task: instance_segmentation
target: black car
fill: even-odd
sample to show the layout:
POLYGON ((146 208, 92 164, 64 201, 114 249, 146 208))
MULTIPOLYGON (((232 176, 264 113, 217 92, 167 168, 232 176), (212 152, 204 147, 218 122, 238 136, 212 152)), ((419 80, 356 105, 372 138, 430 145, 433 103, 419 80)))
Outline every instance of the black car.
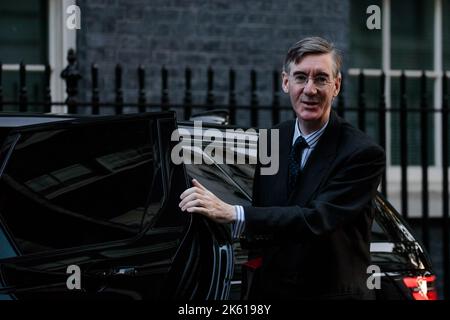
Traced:
MULTIPOLYGON (((170 158, 175 142, 171 136, 177 126, 175 114, 171 112, 133 115, 85 117, 34 115, 0 115, 0 137, 2 145, 0 154, 0 299, 48 298, 131 299, 245 299, 256 264, 248 259, 248 251, 230 237, 230 228, 178 210, 179 194, 188 187, 191 178, 195 178, 224 200, 233 204, 250 205, 254 166, 251 160, 256 157, 257 131, 244 131, 236 140, 225 141, 224 150, 236 157, 244 154, 245 164, 222 163, 208 156, 203 148, 191 149, 210 161, 176 166, 170 158)), ((381 285, 376 291, 379 299, 436 299, 435 276, 428 257, 406 223, 385 199, 378 195, 373 203, 377 212, 373 226, 371 251, 373 264, 381 272, 368 273, 368 280, 381 285)), ((212 141, 204 138, 204 133, 211 129, 223 132, 234 127, 204 124, 201 136, 195 136, 193 122, 179 123, 178 127, 192 133, 194 144, 205 146, 212 141)))
POLYGON ((234 259, 229 229, 200 217, 182 212, 178 207, 179 195, 190 185, 183 165, 174 165, 170 159, 171 135, 176 126, 175 113, 168 112, 117 116, 81 117, 38 115, 0 115, 0 137, 2 145, 0 155, 0 299, 28 299, 32 298, 59 299, 191 299, 204 300, 229 298, 234 259))
MULTIPOLYGON (((375 216, 372 228, 372 238, 370 246, 372 265, 368 270, 368 285, 372 286, 376 293, 377 299, 384 300, 396 299, 433 300, 437 299, 436 277, 433 271, 431 262, 422 244, 416 239, 407 223, 382 195, 378 194, 372 203, 375 208, 375 216)), ((252 162, 249 158, 256 158, 258 134, 255 130, 248 130, 235 135, 235 139, 226 141, 224 148, 235 154, 240 153, 245 154, 247 164, 219 163, 215 161, 213 165, 201 164, 193 164, 185 166, 189 175, 196 178, 204 185, 224 200, 236 204, 247 205, 251 204, 252 186, 255 166, 247 163, 252 162)), ((251 286, 250 282, 259 264, 257 256, 248 261, 248 248, 242 247, 240 242, 235 242, 236 262, 235 274, 232 283, 232 290, 231 299, 245 299, 251 286)), ((225 131, 233 127, 210 124, 206 126, 203 122, 202 127, 203 132, 210 130, 220 130, 225 137, 225 131)), ((181 123, 180 127, 194 133, 192 123, 181 123)), ((204 144, 204 148, 211 141, 196 141, 204 144)))

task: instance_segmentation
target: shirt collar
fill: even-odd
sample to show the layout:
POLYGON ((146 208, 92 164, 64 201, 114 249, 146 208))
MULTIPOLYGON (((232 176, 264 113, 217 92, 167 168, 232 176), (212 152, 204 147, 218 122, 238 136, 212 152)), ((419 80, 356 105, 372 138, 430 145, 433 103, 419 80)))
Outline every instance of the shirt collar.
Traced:
POLYGON ((296 118, 295 124, 294 137, 293 135, 292 145, 293 145, 298 137, 301 136, 305 139, 308 144, 308 148, 313 149, 314 149, 318 142, 320 137, 323 133, 328 124, 329 120, 319 129, 307 135, 303 135, 299 129, 299 125, 298 118, 296 118))

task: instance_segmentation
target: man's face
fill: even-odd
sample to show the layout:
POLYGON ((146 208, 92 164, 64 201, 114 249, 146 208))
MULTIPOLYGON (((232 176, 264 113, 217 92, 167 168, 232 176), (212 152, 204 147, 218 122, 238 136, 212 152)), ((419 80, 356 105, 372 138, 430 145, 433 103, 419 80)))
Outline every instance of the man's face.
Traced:
POLYGON ((333 62, 331 53, 326 54, 310 54, 303 57, 299 63, 291 63, 289 73, 283 72, 282 81, 283 91, 289 94, 292 106, 296 114, 300 121, 309 122, 313 124, 323 124, 328 120, 331 108, 332 100, 339 93, 341 81, 341 76, 335 77, 333 71, 333 62))

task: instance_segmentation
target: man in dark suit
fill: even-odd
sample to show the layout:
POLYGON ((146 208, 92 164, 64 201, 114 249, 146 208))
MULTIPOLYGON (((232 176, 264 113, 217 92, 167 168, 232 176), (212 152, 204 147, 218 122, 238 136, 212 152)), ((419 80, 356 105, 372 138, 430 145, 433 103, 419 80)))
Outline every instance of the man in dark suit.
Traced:
POLYGON ((194 180, 194 187, 187 189, 181 196, 180 206, 184 211, 200 213, 220 223, 233 223, 233 233, 242 237, 254 247, 261 249, 262 263, 260 275, 255 283, 257 298, 291 299, 300 298, 337 298, 372 299, 375 293, 366 286, 368 277, 367 268, 370 264, 370 238, 373 215, 371 204, 385 166, 385 152, 367 136, 337 116, 331 109, 332 101, 339 93, 341 82, 340 66, 342 60, 333 45, 321 38, 312 37, 303 39, 290 48, 286 57, 282 77, 282 88, 289 96, 297 118, 280 124, 272 130, 279 130, 280 142, 279 154, 280 166, 276 175, 262 175, 259 163, 256 168, 253 192, 253 205, 247 207, 233 206, 222 201, 194 180))

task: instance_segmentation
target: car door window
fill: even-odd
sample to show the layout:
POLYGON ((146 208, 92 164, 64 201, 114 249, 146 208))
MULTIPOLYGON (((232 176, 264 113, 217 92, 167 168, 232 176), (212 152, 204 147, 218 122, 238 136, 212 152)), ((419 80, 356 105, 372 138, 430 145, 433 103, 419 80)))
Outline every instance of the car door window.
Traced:
POLYGON ((209 165, 207 164, 187 164, 186 166, 187 172, 190 177, 195 178, 209 190, 216 195, 222 200, 228 203, 232 203, 234 205, 249 205, 251 202, 245 193, 230 176, 227 175, 218 165, 214 164, 209 165))
POLYGON ((7 227, 23 253, 31 253, 124 239, 133 237, 140 231, 145 211, 150 207, 156 212, 161 204, 162 188, 161 175, 155 174, 159 169, 160 163, 154 159, 158 146, 154 139, 151 121, 147 119, 126 120, 79 125, 46 130, 24 132, 15 147, 0 181, 0 213, 7 227), (153 193, 159 196, 149 197, 153 193))
POLYGON ((145 225, 152 224, 151 232, 157 229, 173 227, 182 234, 188 226, 190 221, 190 215, 188 215, 179 208, 180 196, 188 186, 186 173, 182 164, 175 165, 171 158, 171 151, 175 144, 171 139, 172 134, 176 129, 175 122, 171 119, 158 119, 157 123, 158 139, 159 146, 161 151, 159 155, 159 162, 163 163, 159 174, 163 176, 164 186, 161 181, 158 182, 161 189, 163 208, 158 212, 147 212, 145 219, 145 225))
POLYGON ((0 259, 3 259, 16 256, 16 254, 14 249, 5 232, 4 228, 0 225, 0 259))

